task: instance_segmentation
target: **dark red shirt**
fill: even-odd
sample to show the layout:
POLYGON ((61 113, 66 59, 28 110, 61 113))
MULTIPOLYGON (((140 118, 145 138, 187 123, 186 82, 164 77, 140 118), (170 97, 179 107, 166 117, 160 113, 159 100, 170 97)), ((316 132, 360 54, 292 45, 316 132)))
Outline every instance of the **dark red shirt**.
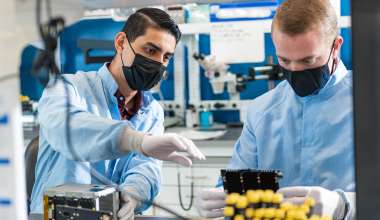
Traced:
POLYGON ((133 108, 128 109, 125 103, 125 98, 121 93, 118 89, 114 95, 116 98, 117 99, 119 112, 121 116, 122 120, 128 120, 132 118, 138 111, 141 107, 143 103, 142 94, 142 92, 138 92, 133 99, 134 103, 132 107, 133 108))

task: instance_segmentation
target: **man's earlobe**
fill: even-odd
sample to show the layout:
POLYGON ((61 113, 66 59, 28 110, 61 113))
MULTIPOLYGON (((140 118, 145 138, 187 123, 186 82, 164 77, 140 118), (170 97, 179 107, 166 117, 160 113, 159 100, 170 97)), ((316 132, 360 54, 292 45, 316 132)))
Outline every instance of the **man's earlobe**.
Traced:
POLYGON ((121 40, 121 42, 119 41, 120 42, 119 45, 118 45, 121 50, 121 52, 122 52, 124 48, 123 49, 124 39, 123 37, 121 40))

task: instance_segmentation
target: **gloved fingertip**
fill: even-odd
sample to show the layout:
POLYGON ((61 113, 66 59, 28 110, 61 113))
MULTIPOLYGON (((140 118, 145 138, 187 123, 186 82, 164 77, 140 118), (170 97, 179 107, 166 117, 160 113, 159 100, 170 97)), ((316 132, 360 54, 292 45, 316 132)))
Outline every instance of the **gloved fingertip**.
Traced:
POLYGON ((175 155, 173 155, 172 158, 173 161, 181 165, 188 167, 192 166, 192 162, 191 159, 183 155, 177 154, 175 155))
POLYGON ((199 160, 203 160, 203 156, 201 152, 200 154, 199 150, 196 155, 195 159, 199 160))
POLYGON ((183 161, 183 163, 181 165, 188 167, 191 167, 192 165, 192 161, 190 160, 188 161, 183 161))
POLYGON ((205 160, 206 158, 204 154, 198 149, 199 154, 198 152, 199 157, 199 160, 205 160))
POLYGON ((190 161, 182 160, 183 159, 179 160, 176 160, 175 162, 183 166, 187 167, 191 167, 192 165, 191 159, 190 161))

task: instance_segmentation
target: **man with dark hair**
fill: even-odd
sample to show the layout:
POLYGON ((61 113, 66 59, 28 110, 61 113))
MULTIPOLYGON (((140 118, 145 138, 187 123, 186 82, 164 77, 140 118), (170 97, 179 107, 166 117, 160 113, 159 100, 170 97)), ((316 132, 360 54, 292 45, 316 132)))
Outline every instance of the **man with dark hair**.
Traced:
POLYGON ((39 150, 36 168, 36 181, 34 185, 30 207, 32 213, 42 213, 42 199, 43 191, 51 187, 70 182, 87 184, 100 182, 94 177, 83 166, 96 170, 115 183, 119 185, 122 190, 121 197, 121 208, 118 214, 120 219, 132 219, 135 212, 140 212, 148 208, 148 204, 142 201, 152 201, 158 193, 161 179, 161 162, 157 159, 170 161, 189 166, 193 163, 190 158, 178 152, 186 152, 194 159, 206 159, 193 142, 181 136, 174 134, 163 134, 164 130, 163 124, 164 116, 163 109, 148 91, 160 81, 173 54, 177 43, 180 39, 181 34, 177 26, 167 13, 161 10, 153 8, 142 8, 129 17, 122 32, 118 33, 114 40, 116 54, 111 63, 104 64, 98 71, 65 75, 70 99, 71 135, 72 143, 70 147, 66 141, 66 95, 63 83, 59 82, 53 86, 46 88, 39 103, 39 115, 40 127, 39 150), (72 155, 71 147, 78 154, 79 158, 72 155))
MULTIPOLYGON (((354 163, 352 99, 352 74, 345 66, 339 57, 339 51, 343 43, 343 39, 339 34, 336 13, 329 0, 285 0, 278 8, 272 23, 272 37, 278 59, 286 80, 280 83, 272 90, 254 100, 249 108, 242 133, 235 146, 233 155, 228 167, 230 169, 278 169, 283 171, 284 176, 280 183, 281 188, 279 192, 283 194, 285 201, 299 204, 304 202, 307 197, 313 197, 317 203, 312 211, 316 214, 331 216, 334 220, 353 219, 355 215, 355 198, 354 163)), ((217 217, 222 216, 225 195, 222 188, 203 189, 199 196, 196 204, 202 216, 211 217, 217 217)))

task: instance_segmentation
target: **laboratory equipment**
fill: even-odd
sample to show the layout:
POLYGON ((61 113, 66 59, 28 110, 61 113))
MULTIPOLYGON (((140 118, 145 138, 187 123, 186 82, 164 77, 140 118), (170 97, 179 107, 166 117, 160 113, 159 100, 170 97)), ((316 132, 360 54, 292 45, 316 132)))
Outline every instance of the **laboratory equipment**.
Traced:
POLYGON ((279 190, 279 181, 282 177, 281 171, 277 170, 263 170, 243 169, 231 170, 221 169, 221 175, 223 183, 224 190, 228 193, 237 193, 241 194, 246 192, 249 190, 267 189, 275 191, 279 190))
POLYGON ((110 220, 117 220, 117 212, 119 209, 119 192, 112 186, 95 185, 75 184, 65 184, 58 186, 46 190, 44 194, 44 219, 53 220, 63 220, 70 219, 81 220, 87 219, 110 220))
POLYGON ((274 88, 275 86, 275 82, 284 79, 284 75, 282 72, 281 67, 277 64, 273 64, 273 58, 269 56, 269 60, 268 65, 255 67, 250 67, 249 70, 248 77, 238 77, 238 86, 240 86, 243 88, 238 88, 238 91, 242 91, 242 90, 246 89, 246 81, 265 80, 267 80, 268 84, 268 89, 270 90, 274 88))
POLYGON ((245 118, 246 108, 249 103, 249 100, 241 100, 240 94, 246 90, 249 83, 260 80, 265 80, 268 86, 268 90, 272 89, 276 86, 275 82, 283 79, 283 74, 279 65, 278 64, 274 64, 272 55, 268 57, 267 65, 250 67, 247 74, 234 73, 230 71, 230 67, 228 64, 217 61, 215 55, 205 55, 197 52, 193 54, 193 59, 197 62, 191 65, 195 66, 191 69, 196 69, 196 63, 204 69, 204 73, 210 84, 214 94, 220 95, 227 91, 229 96, 229 100, 211 100, 213 101, 200 100, 200 94, 195 89, 196 79, 190 81, 190 94, 192 95, 190 98, 188 108, 192 110, 187 112, 187 118, 192 119, 186 121, 186 127, 194 127, 204 125, 204 117, 199 117, 199 120, 193 120, 194 117, 189 114, 199 114, 200 116, 204 115, 205 106, 207 106, 207 112, 216 111, 224 111, 235 110, 239 111, 241 121, 245 118))
POLYGON ((200 129, 208 129, 212 126, 213 122, 213 117, 212 112, 208 109, 210 108, 202 108, 202 109, 199 113, 200 129))
POLYGON ((215 56, 209 55, 211 56, 206 56, 202 54, 195 53, 193 56, 205 70, 205 75, 209 80, 212 86, 213 91, 215 94, 219 94, 223 93, 226 86, 228 92, 233 95, 237 93, 236 87, 237 83, 236 75, 228 71, 229 67, 227 64, 223 63, 216 62, 215 56))
POLYGON ((210 83, 215 94, 219 94, 223 93, 226 86, 229 93, 238 100, 235 94, 243 91, 246 89, 247 83, 257 80, 268 80, 268 90, 275 88, 274 81, 283 79, 283 74, 279 65, 273 64, 273 58, 269 57, 268 65, 255 67, 250 67, 247 75, 245 76, 237 73, 233 73, 229 71, 229 65, 222 63, 216 61, 215 56, 211 55, 206 56, 202 54, 195 53, 193 56, 195 60, 197 60, 202 68, 204 68, 205 72, 205 76, 209 79, 210 83))
POLYGON ((271 190, 250 190, 241 195, 236 193, 232 193, 226 196, 224 214, 226 220, 230 220, 259 219, 257 220, 266 219, 272 219, 281 220, 285 219, 290 220, 331 220, 332 218, 328 216, 320 216, 313 213, 317 204, 314 199, 310 197, 306 198, 304 202, 300 204, 292 204, 283 201, 283 195, 271 190))

